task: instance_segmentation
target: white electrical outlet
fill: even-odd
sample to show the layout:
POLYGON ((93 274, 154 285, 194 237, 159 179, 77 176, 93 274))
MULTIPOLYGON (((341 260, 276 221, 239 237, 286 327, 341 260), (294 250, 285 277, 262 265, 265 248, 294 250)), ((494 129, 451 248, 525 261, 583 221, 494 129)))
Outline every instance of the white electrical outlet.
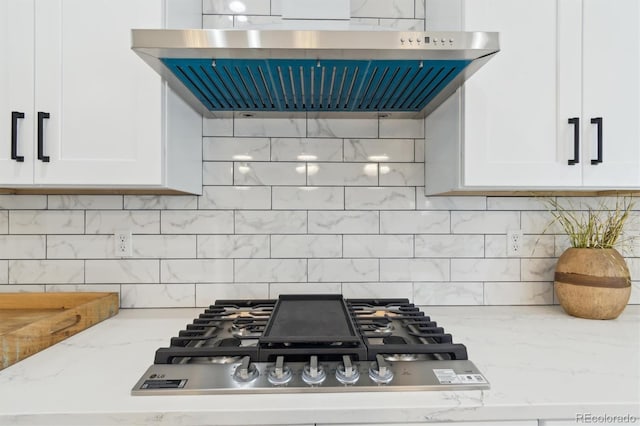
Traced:
POLYGON ((132 257, 132 235, 130 231, 116 231, 114 235, 115 253, 115 257, 132 257))
POLYGON ((522 249, 522 245, 523 235, 522 230, 512 230, 507 232, 507 256, 512 257, 517 257, 521 255, 522 249))

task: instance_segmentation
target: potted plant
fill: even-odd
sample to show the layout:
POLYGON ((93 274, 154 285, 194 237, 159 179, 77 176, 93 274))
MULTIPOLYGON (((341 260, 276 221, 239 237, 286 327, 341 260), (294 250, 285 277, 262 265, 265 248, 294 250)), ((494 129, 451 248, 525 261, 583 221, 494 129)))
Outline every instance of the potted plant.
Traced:
POLYGON ((569 238, 570 246, 559 258, 555 269, 554 288, 559 302, 565 311, 572 316, 590 319, 613 319, 618 317, 627 305, 631 291, 630 273, 624 258, 614 247, 618 244, 625 224, 629 218, 634 203, 629 199, 617 199, 614 208, 590 209, 581 212, 567 209, 554 199, 549 200, 550 212, 554 219, 562 228, 569 238))

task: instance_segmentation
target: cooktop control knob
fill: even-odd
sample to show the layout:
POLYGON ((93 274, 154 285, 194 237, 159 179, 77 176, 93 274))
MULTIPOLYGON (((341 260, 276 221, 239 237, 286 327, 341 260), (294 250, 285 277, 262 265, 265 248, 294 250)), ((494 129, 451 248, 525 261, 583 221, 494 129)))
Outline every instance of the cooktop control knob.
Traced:
POLYGON ((357 368, 354 368, 351 362, 351 358, 347 355, 343 355, 343 363, 338 365, 335 375, 337 380, 341 383, 347 385, 355 384, 359 380, 360 374, 357 368))
POLYGON ((387 384, 391 382, 394 376, 393 372, 390 369, 388 363, 384 359, 382 355, 378 354, 376 357, 376 361, 372 363, 369 372, 369 376, 375 383, 382 384, 387 384))
POLYGON ((303 371, 302 376, 302 380, 306 383, 310 385, 318 385, 322 383, 326 378, 326 373, 322 365, 318 365, 318 357, 314 355, 310 359, 310 363, 305 365, 303 371))
POLYGON ((284 365, 284 356, 277 356, 275 367, 269 371, 267 378, 270 383, 276 386, 284 385, 291 381, 293 377, 292 371, 290 367, 284 365))
POLYGON ((250 382, 254 380, 259 376, 259 372, 255 365, 251 364, 249 355, 242 358, 241 364, 234 370, 233 379, 237 382, 241 383, 245 383, 250 382))

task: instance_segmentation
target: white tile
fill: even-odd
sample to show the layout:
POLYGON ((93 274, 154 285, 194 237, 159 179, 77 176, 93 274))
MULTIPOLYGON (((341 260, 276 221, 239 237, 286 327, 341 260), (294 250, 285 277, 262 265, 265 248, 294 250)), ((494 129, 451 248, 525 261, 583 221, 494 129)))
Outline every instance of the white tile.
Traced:
POLYGON ((240 29, 249 28, 254 29, 261 26, 268 26, 279 23, 282 18, 275 16, 249 15, 235 15, 234 18, 234 28, 240 29))
POLYGON ((307 168, 308 180, 308 184, 316 186, 329 185, 354 186, 374 186, 378 184, 378 164, 374 163, 308 163, 307 168))
MULTIPOLYGON (((383 27, 391 28, 398 31, 424 31, 424 19, 380 19, 380 26, 383 27)), ((382 127, 381 129, 381 136, 382 134, 382 127)), ((381 122, 387 120, 381 120, 381 122)))
POLYGON ((201 307, 206 307, 211 305, 217 300, 229 299, 233 300, 244 299, 249 299, 253 300, 260 299, 267 299, 269 296, 269 284, 265 283, 220 283, 218 284, 196 284, 196 306, 201 307))
POLYGON ((271 0, 271 15, 282 15, 282 0, 271 0))
POLYGON ((269 235, 199 235, 197 243, 197 258, 269 258, 269 235))
POLYGON ((414 16, 418 19, 423 19, 426 17, 425 8, 425 0, 415 0, 414 16))
POLYGON ((303 210, 314 209, 318 210, 323 209, 331 210, 344 208, 345 204, 344 195, 344 191, 342 187, 290 187, 273 187, 273 209, 277 210, 282 209, 301 209, 303 210))
POLYGON ((520 229, 520 212, 502 211, 451 211, 451 229, 453 233, 463 234, 466 233, 470 234, 505 233, 513 229, 520 229))
POLYGON ((203 188, 203 194, 199 200, 199 209, 271 209, 271 188, 260 186, 235 186, 231 187, 219 186, 209 186, 203 188))
MULTIPOLYGON (((85 217, 85 211, 45 211, 23 210, 9 211, 9 233, 14 234, 82 234, 84 231, 85 217)), ((0 214, 0 229, 2 229, 2 220, 0 214)))
POLYGON ((48 209, 52 210, 73 209, 84 209, 117 210, 122 209, 123 203, 123 197, 119 195, 48 195, 48 209))
POLYGON ((553 283, 545 282, 486 282, 484 285, 485 305, 548 305, 553 304, 553 283))
POLYGON ((553 281, 557 262, 557 258, 542 258, 540 259, 521 259, 521 267, 522 271, 521 276, 521 281, 553 281))
POLYGON ((308 213, 309 221, 309 234, 377 234, 379 231, 380 213, 375 211, 311 211, 308 213))
POLYGON ((300 282, 307 281, 307 261, 304 259, 236 259, 234 262, 234 277, 236 282, 300 282))
POLYGON ((299 234, 306 233, 307 227, 307 213, 302 211, 235 211, 235 233, 240 234, 299 234))
POLYGON ((425 154, 425 143, 424 139, 416 139, 415 142, 415 162, 420 163, 424 166, 425 154))
MULTIPOLYGON (((234 20, 234 15, 203 15, 202 18, 203 29, 226 29, 233 28, 234 20)), ((206 135, 210 135, 211 131, 204 134, 206 135)), ((211 124, 207 124, 208 127, 212 126, 211 124)))
POLYGON ((0 235, 0 259, 41 259, 45 258, 45 236, 37 235, 0 235))
POLYGON ((195 307, 195 284, 123 284, 121 291, 121 308, 160 308, 183 307, 195 307))
POLYGON ((45 291, 49 293, 52 292, 107 292, 120 293, 121 289, 121 284, 52 284, 50 285, 45 285, 45 291))
POLYGON ((379 209, 394 210, 411 210, 415 209, 415 188, 409 187, 345 187, 345 209, 366 209, 375 210, 379 209))
POLYGON ((451 281, 468 281, 472 282, 483 281, 520 281, 520 259, 451 259, 451 281))
MULTIPOLYGON (((204 141, 206 141, 207 137, 211 137, 215 136, 220 137, 229 136, 233 136, 233 118, 203 118, 203 136, 205 136, 204 141)), ((209 17, 203 15, 203 25, 206 18, 207 20, 209 17)), ((224 17, 224 19, 228 19, 228 17, 224 17)), ((231 18, 231 26, 232 24, 232 16, 231 18)), ((215 16, 210 18, 215 19, 215 16)))
POLYGON ((554 221, 552 216, 549 212, 543 211, 523 211, 521 214, 521 228, 524 233, 531 234, 552 234, 563 233, 561 226, 556 222, 554 221))
POLYGON ((269 298, 277 298, 282 294, 341 294, 342 287, 341 283, 269 283, 269 298))
POLYGON ((192 258, 196 257, 196 235, 134 235, 132 238, 133 257, 138 258, 192 258))
POLYGON ((566 235, 556 235, 555 234, 554 239, 555 248, 553 256, 555 257, 559 257, 565 250, 571 247, 570 241, 568 236, 566 235))
POLYGON ((82 260, 9 260, 9 284, 40 284, 63 283, 79 283, 83 282, 84 276, 84 264, 82 260))
MULTIPOLYGON (((8 284, 8 261, 6 260, 0 260, 0 284, 8 284)), ((2 291, 1 289, 5 287, 0 285, 0 291, 2 291)))
MULTIPOLYGON (((521 255, 517 257, 554 257, 554 236, 550 235, 523 235, 521 242, 521 255)), ((507 242, 506 235, 485 235, 485 257, 507 257, 507 242)))
POLYGON ((396 119, 388 118, 379 120, 379 138, 416 138, 420 139, 424 138, 424 119, 396 119))
POLYGON ((449 281, 449 259, 380 259, 380 281, 449 281))
POLYGON ((9 231, 9 212, 7 211, 0 211, 0 234, 7 234, 9 231))
POLYGON ((160 196, 147 195, 143 196, 124 196, 124 208, 129 209, 148 210, 146 209, 163 210, 197 209, 197 196, 188 195, 184 196, 173 195, 169 196, 160 196))
POLYGON ((375 282, 345 282, 342 286, 342 292, 345 298, 364 298, 368 299, 375 298, 406 298, 412 301, 413 297, 413 288, 412 283, 402 282, 385 283, 375 282))
POLYGON ((233 211, 163 211, 161 214, 161 232, 164 234, 204 234, 227 233, 233 233, 234 228, 233 211))
POLYGON ((210 14, 235 14, 242 13, 262 15, 269 15, 270 11, 270 0, 242 0, 241 2, 232 0, 203 0, 202 5, 203 15, 210 14))
POLYGON ((0 210, 6 209, 7 210, 30 209, 36 210, 37 209, 43 209, 47 208, 47 195, 0 195, 0 210))
POLYGON ((379 27, 380 25, 380 19, 376 18, 367 18, 351 17, 350 19, 350 23, 353 24, 364 25, 372 27, 379 27))
POLYGON ((640 278, 640 258, 627 258, 626 260, 627 266, 630 272, 630 275, 632 279, 639 280, 640 278))
POLYGON ((379 277, 379 270, 378 259, 309 259, 309 281, 314 282, 361 282, 378 281, 379 277))
POLYGON ((344 257, 349 257, 356 258, 360 257, 373 258, 394 258, 413 257, 413 235, 346 235, 343 237, 344 257))
POLYGON ((227 259, 166 259, 161 261, 161 282, 166 283, 187 283, 185 282, 198 283, 227 282, 233 281, 233 260, 227 259))
POLYGON ((85 260, 85 283, 91 283, 159 283, 159 260, 117 259, 112 260, 85 260))
POLYGON ((334 138, 273 138, 271 141, 271 161, 342 161, 343 157, 343 143, 342 139, 334 138))
POLYGON ((344 161, 401 162, 410 162, 414 161, 414 141, 411 139, 346 139, 344 142, 344 161))
POLYGON ((630 298, 628 303, 631 304, 635 305, 639 305, 640 303, 640 282, 632 282, 632 289, 630 298))
POLYGON ((485 240, 483 235, 415 235, 415 257, 449 257, 454 258, 477 257, 484 257, 484 248, 485 240))
POLYGON ((103 259, 115 257, 115 246, 114 237, 110 235, 49 235, 46 242, 47 258, 52 259, 90 259, 94 258, 103 259))
POLYGON ((271 235, 271 258, 333 258, 342 256, 342 238, 338 235, 271 235))
POLYGON ((424 163, 387 163, 379 165, 380 181, 380 186, 420 186, 424 185, 424 163))
POLYGON ((232 162, 214 162, 203 162, 203 185, 233 185, 233 171, 234 167, 232 162))
POLYGON ((487 210, 548 210, 548 206, 544 198, 530 197, 487 197, 487 210))
POLYGON ((33 292, 45 292, 46 287, 45 285, 29 284, 24 285, 12 284, 7 285, 0 285, 0 293, 14 293, 33 292))
POLYGON ((424 188, 417 188, 417 210, 486 210, 486 197, 482 196, 424 196, 424 188))
MULTIPOLYGON (((112 234, 116 231, 121 230, 125 230, 130 231, 135 234, 156 234, 160 232, 160 211, 96 211, 86 211, 86 234, 112 234)), ((55 233, 67 233, 62 230, 55 233)))
POLYGON ((329 118, 325 119, 315 118, 308 119, 308 137, 324 137, 333 138, 337 137, 346 138, 378 138, 378 120, 373 118, 329 118))
POLYGON ((234 135, 240 137, 306 137, 306 120, 302 118, 244 118, 236 116, 234 119, 234 135))
POLYGON ((567 210, 613 210, 617 205, 622 208, 629 199, 630 198, 611 196, 601 196, 599 197, 557 197, 557 201, 558 205, 567 210))
POLYGON ((436 282, 432 283, 418 282, 414 282, 414 303, 420 305, 483 305, 483 284, 480 282, 468 282, 464 283, 452 282, 436 282))
POLYGON ((250 138, 212 137, 214 138, 205 137, 203 140, 203 159, 206 161, 269 161, 270 155, 270 146, 269 139, 262 137, 250 138))
POLYGON ((398 18, 414 18, 414 0, 351 0, 351 16, 356 17, 398 18))
POLYGON ((306 185, 306 164, 297 162, 236 162, 234 168, 234 185, 306 185))
POLYGON ((386 233, 431 234, 447 234, 450 230, 450 213, 447 211, 382 211, 380 214, 380 233, 386 233))

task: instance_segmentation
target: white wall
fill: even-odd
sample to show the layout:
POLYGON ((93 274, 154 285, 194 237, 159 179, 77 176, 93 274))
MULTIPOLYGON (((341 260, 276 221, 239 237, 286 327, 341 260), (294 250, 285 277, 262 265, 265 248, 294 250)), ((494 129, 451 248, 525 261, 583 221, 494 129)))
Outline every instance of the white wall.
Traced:
MULTIPOLYGON (((341 292, 348 297, 406 297, 422 305, 553 304, 552 280, 556 258, 566 246, 564 237, 544 231, 550 219, 543 204, 534 198, 483 197, 424 197, 422 188, 424 160, 423 120, 357 119, 247 119, 203 120, 204 196, 116 196, 0 195, 0 291, 119 290, 123 307, 205 306, 220 298, 274 298, 280 293, 341 292), (113 231, 124 228, 133 232, 134 257, 122 260, 114 257, 113 231), (506 258, 506 231, 521 228, 525 234, 523 258, 506 258)), ((357 22, 403 29, 424 29, 424 0, 352 0, 352 15, 357 22)), ((243 0, 245 14, 234 14, 229 0, 203 0, 203 24, 205 28, 241 26, 274 22, 279 12, 278 0, 243 0)), ((628 255, 632 278, 640 276, 640 261, 628 255)), ((631 302, 640 303, 640 287, 636 281, 631 302)), ((575 203, 599 203, 602 199, 581 199, 575 203)))

